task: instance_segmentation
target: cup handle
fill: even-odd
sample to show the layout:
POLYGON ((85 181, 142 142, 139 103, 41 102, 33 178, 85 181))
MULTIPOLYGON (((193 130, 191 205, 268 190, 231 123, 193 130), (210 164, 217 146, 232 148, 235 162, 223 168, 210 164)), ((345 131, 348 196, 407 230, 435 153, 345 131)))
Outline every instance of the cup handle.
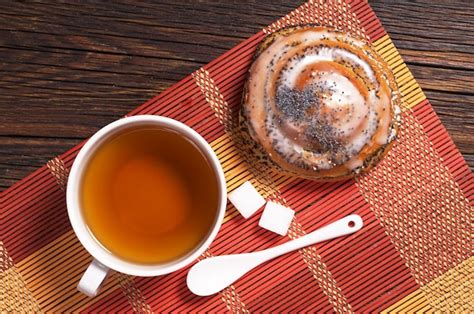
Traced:
POLYGON ((110 269, 94 259, 93 260, 82 277, 77 287, 77 289, 86 295, 90 297, 95 297, 100 289, 102 283, 105 279, 110 269))

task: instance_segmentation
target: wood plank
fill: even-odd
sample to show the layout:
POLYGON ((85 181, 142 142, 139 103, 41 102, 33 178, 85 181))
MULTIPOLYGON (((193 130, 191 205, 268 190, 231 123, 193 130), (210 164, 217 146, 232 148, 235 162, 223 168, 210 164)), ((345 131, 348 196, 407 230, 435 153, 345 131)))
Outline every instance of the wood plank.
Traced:
MULTIPOLYGON (((157 3, 102 2, 90 3, 80 2, 60 4, 50 1, 41 1, 33 3, 13 2, 4 3, 0 12, 0 122, 0 190, 3 190, 49 160, 91 135, 102 126, 120 117, 226 51, 299 5, 304 1, 262 1, 220 2, 206 1, 196 2, 161 1, 157 3)), ((451 135, 472 168, 474 168, 474 83, 472 79, 474 71, 474 2, 434 1, 423 0, 418 2, 378 0, 370 2, 451 135)))

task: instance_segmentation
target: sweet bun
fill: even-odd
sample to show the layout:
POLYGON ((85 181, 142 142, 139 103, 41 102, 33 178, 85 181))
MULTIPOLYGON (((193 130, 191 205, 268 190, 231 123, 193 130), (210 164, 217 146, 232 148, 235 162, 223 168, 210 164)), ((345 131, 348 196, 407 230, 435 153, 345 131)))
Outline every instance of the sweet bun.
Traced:
POLYGON ((259 47, 245 86, 241 114, 241 123, 264 157, 264 161, 288 174, 315 180, 335 180, 349 178, 366 171, 375 165, 386 155, 397 135, 400 119, 400 95, 392 73, 382 58, 363 40, 345 33, 322 27, 308 25, 280 30, 267 37, 259 47))

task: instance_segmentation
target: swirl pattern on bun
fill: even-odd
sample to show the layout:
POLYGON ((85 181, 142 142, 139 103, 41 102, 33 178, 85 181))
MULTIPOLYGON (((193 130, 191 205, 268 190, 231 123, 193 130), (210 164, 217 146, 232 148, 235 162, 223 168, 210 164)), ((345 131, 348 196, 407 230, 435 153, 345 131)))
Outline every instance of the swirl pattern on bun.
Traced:
POLYGON ((388 151, 396 137, 400 120, 400 96, 393 75, 384 61, 365 41, 345 33, 322 27, 308 25, 280 30, 266 38, 259 48, 245 87, 241 117, 251 137, 263 150, 267 161, 289 174, 316 180, 333 180, 351 177, 374 166, 388 151))

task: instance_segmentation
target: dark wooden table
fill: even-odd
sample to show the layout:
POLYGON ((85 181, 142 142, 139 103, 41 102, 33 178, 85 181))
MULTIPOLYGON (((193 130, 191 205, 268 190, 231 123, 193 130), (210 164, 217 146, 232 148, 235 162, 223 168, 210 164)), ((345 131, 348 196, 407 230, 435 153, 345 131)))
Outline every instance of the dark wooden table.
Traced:
MULTIPOLYGON (((95 3, 76 2, 68 4, 49 2, 22 3, 2 0, 0 14, 0 191, 4 189, 53 158, 91 135, 101 127, 118 118, 216 57, 276 19, 298 6, 303 1, 266 1, 205 1, 177 4, 177 1, 158 1, 154 4, 119 3, 95 3)), ((440 0, 407 1, 371 1, 372 6, 394 41, 399 50, 470 166, 474 169, 474 1, 457 2, 440 0)))

